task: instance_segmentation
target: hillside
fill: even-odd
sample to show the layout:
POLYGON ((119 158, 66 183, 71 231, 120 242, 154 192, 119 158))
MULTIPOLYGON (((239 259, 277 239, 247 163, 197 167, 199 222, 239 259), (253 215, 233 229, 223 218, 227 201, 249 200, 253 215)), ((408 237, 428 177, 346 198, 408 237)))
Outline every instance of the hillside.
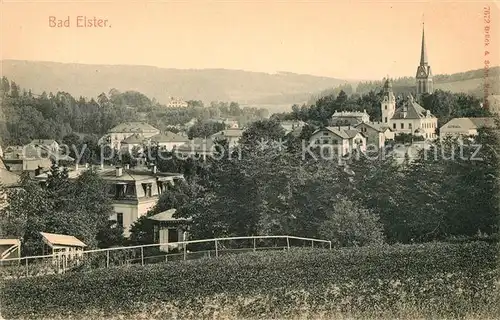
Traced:
POLYGON ((104 65, 91 65, 34 61, 2 60, 1 65, 2 75, 15 82, 24 88, 30 88, 35 93, 65 91, 74 96, 96 97, 103 92, 108 93, 110 89, 115 88, 120 91, 135 90, 140 92, 151 98, 156 98, 160 103, 165 103, 169 96, 181 97, 186 100, 201 100, 208 103, 212 101, 235 101, 241 104, 252 104, 257 105, 268 104, 272 105, 300 103, 305 102, 312 93, 339 85, 346 81, 338 79, 282 72, 274 74, 236 70, 216 69, 191 69, 187 70, 177 69, 166 69, 148 66, 104 65))

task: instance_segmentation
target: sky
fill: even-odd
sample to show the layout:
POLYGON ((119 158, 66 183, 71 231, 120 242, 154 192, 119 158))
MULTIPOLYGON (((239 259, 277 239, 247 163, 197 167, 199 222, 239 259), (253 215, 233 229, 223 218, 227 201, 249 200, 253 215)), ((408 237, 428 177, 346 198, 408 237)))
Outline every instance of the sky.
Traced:
POLYGON ((5 59, 50 61, 76 63, 141 65, 185 69, 220 68, 267 72, 284 71, 348 79, 379 79, 386 77, 414 76, 420 57, 422 22, 425 21, 425 35, 429 62, 434 74, 447 74, 482 68, 485 64, 485 49, 489 50, 490 65, 500 65, 500 12, 498 3, 475 1, 300 1, 296 0, 282 1, 271 0, 261 1, 212 1, 200 0, 141 2, 119 1, 24 1, 0 0, 0 58, 5 59), (96 17, 109 20, 106 28, 77 28, 77 16, 96 17), (59 28, 48 26, 51 15, 59 20, 70 19, 70 27, 59 28), (490 45, 485 47, 485 26, 490 26, 490 45), (484 6, 490 6, 489 24, 484 18, 484 6))

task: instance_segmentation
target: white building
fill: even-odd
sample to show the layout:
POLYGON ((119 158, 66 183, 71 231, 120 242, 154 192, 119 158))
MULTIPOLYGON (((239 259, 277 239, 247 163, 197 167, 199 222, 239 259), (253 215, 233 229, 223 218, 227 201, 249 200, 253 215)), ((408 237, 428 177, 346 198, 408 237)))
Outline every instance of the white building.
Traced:
POLYGON ((99 145, 109 145, 111 148, 118 149, 121 147, 121 142, 126 139, 134 135, 139 135, 146 139, 156 135, 160 133, 160 130, 144 122, 127 122, 118 125, 109 130, 107 134, 102 137, 99 141, 99 145))
POLYGON ((363 112, 349 111, 335 111, 331 118, 331 124, 334 126, 342 125, 340 126, 349 125, 353 126, 360 123, 367 122, 371 121, 369 116, 366 112, 366 110, 363 110, 363 112))
POLYGON ((167 105, 167 107, 172 108, 183 108, 188 107, 188 103, 185 101, 179 98, 171 97, 169 97, 169 101, 167 105))
POLYGON ((227 140, 229 147, 229 148, 233 148, 239 144, 239 141, 243 134, 244 130, 242 129, 235 128, 231 128, 229 129, 223 130, 212 135, 210 137, 213 141, 220 140, 227 140))
POLYGON ((437 119, 430 111, 425 109, 417 103, 411 95, 407 99, 402 106, 396 109, 396 100, 392 88, 392 83, 388 78, 385 82, 383 90, 383 99, 381 103, 382 123, 387 125, 393 131, 395 135, 402 134, 402 133, 422 136, 425 139, 433 139, 437 138, 436 132, 437 124, 437 119))
POLYGON ((484 127, 494 127, 495 123, 494 118, 482 117, 480 118, 456 118, 452 119, 440 128, 440 139, 442 140, 448 137, 458 138, 474 136, 478 134, 478 129, 484 127))
POLYGON ((386 141, 390 140, 394 140, 394 132, 387 125, 380 122, 362 122, 354 127, 361 132, 365 136, 367 140, 367 148, 370 148, 370 150, 374 150, 382 148, 385 146, 386 141))
POLYGON ((175 148, 185 144, 189 142, 189 139, 185 136, 168 131, 164 132, 166 133, 161 133, 150 138, 150 143, 155 146, 156 146, 160 149, 170 151, 175 148))
POLYGON ((310 139, 309 144, 314 147, 327 148, 336 154, 345 155, 355 150, 366 151, 366 137, 358 130, 352 127, 325 127, 314 132, 310 139))

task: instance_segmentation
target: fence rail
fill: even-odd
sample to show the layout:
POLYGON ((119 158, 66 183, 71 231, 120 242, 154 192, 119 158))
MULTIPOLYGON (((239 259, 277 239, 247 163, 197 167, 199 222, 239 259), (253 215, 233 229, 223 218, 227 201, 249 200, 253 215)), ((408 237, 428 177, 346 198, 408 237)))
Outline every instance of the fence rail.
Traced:
POLYGON ((122 265, 138 264, 142 265, 170 261, 190 260, 194 259, 218 257, 222 255, 265 250, 287 250, 293 247, 332 248, 331 241, 318 239, 281 235, 276 236, 253 236, 220 238, 184 241, 169 243, 163 243, 90 250, 84 251, 76 255, 74 254, 61 253, 50 255, 31 256, 5 259, 0 260, 0 278, 18 278, 70 272, 76 272, 122 265))

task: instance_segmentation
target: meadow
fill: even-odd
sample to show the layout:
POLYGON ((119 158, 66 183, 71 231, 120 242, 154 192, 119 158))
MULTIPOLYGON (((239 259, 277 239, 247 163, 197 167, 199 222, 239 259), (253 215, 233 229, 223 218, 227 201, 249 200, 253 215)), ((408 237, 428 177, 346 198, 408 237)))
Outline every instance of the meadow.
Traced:
POLYGON ((83 272, 13 280, 2 283, 1 294, 1 312, 5 319, 259 319, 500 319, 500 304, 498 262, 498 245, 481 242, 466 243, 432 243, 417 245, 400 245, 336 249, 293 249, 286 251, 248 253, 188 261, 160 263, 155 265, 120 267, 83 272))

